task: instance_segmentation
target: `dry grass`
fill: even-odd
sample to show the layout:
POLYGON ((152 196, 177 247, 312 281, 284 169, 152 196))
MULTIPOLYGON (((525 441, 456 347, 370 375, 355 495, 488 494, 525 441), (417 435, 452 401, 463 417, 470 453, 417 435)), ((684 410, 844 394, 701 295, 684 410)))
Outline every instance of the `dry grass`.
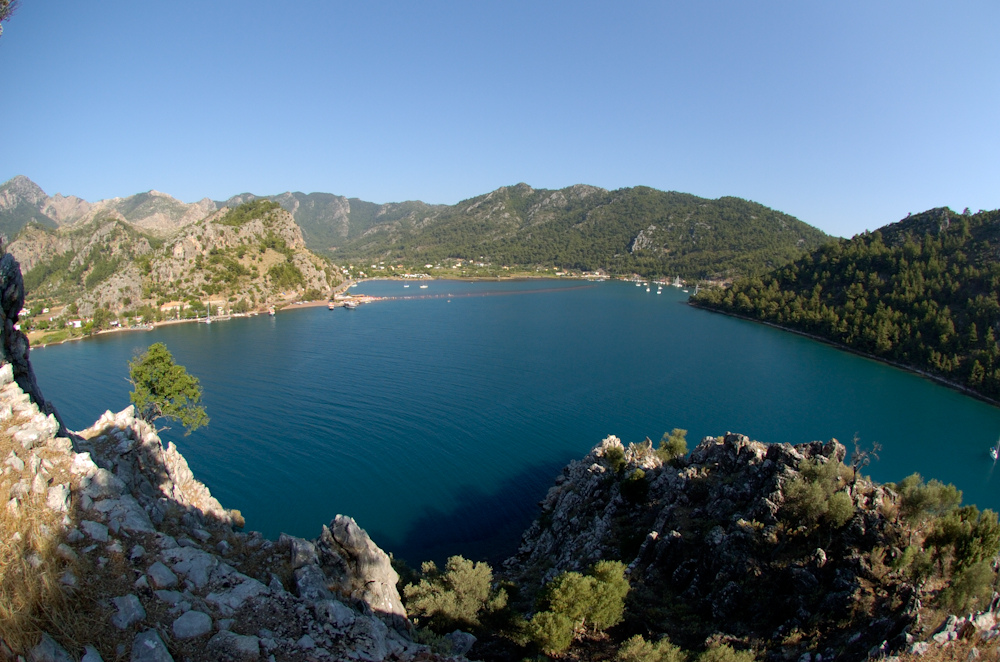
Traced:
MULTIPOLYGON (((0 510, 0 638, 14 650, 25 650, 37 643, 42 631, 63 630, 63 625, 72 619, 72 610, 66 593, 59 579, 67 563, 56 554, 58 542, 52 522, 46 522, 41 516, 45 509, 29 502, 22 507, 22 514, 16 516, 4 506, 0 510)), ((3 505, 9 500, 9 495, 3 495, 3 505)))

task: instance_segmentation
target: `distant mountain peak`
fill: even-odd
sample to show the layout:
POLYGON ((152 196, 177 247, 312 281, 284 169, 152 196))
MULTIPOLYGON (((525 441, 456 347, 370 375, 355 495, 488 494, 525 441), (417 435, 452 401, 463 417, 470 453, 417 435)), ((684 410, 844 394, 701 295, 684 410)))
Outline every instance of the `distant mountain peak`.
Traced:
POLYGON ((17 175, 0 186, 0 209, 11 209, 21 203, 37 206, 49 196, 35 183, 27 177, 22 175, 17 175))

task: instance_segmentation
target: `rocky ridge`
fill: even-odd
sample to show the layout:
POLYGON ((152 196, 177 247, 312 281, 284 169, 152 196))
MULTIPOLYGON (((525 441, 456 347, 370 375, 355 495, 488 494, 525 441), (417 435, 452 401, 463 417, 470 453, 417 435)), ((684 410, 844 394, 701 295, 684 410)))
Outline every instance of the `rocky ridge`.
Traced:
POLYGON ((739 434, 705 438, 687 457, 664 463, 649 443, 625 446, 614 435, 605 439, 582 460, 569 464, 541 503, 541 514, 525 533, 518 553, 504 563, 504 578, 524 587, 528 596, 563 570, 582 571, 599 559, 616 559, 627 563, 632 588, 628 600, 629 621, 648 637, 665 636, 687 648, 698 649, 713 641, 753 650, 766 660, 861 660, 906 651, 918 654, 958 638, 962 627, 987 639, 996 637, 997 600, 984 612, 942 623, 925 618, 923 585, 913 585, 904 573, 892 571, 893 560, 903 553, 905 532, 896 515, 899 495, 862 477, 843 478, 854 512, 842 527, 822 523, 815 531, 791 524, 784 515, 789 486, 799 475, 803 462, 843 464, 846 449, 834 440, 797 445, 760 443, 739 434))
MULTIPOLYGON (((339 515, 312 541, 286 536, 275 542, 238 530, 243 522, 238 512, 224 509, 192 472, 174 444, 164 446, 152 426, 135 417, 132 407, 102 416, 90 429, 67 435, 54 413, 47 413, 15 379, 15 363, 26 366, 31 376, 27 344, 10 343, 4 327, 5 354, 0 373, 0 498, 6 539, 0 564, 7 584, 23 563, 29 580, 61 586, 73 616, 61 620, 48 614, 49 604, 39 604, 35 622, 47 623, 51 630, 23 642, 0 640, 0 659, 46 661, 130 659, 134 662, 181 660, 431 660, 440 658, 412 640, 410 624, 396 589, 397 576, 387 556, 350 517, 339 515)), ((0 264, 3 315, 14 322, 23 300, 16 264, 8 254, 0 264)))

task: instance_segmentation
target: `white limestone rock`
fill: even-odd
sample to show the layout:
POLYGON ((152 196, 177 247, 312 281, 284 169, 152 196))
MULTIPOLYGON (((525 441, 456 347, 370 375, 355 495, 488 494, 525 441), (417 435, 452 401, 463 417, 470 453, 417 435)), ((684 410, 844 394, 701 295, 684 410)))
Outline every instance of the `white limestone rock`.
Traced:
POLYGON ((70 491, 67 485, 63 484, 58 484, 48 489, 46 504, 49 509, 58 512, 68 512, 70 500, 70 491))
POLYGON ((109 538, 108 526, 98 522, 87 520, 81 520, 79 526, 86 535, 97 542, 107 542, 109 538))
POLYGON ((164 643, 155 630, 147 630, 136 635, 132 645, 130 662, 174 662, 173 657, 169 653, 164 643))
POLYGON ((172 629, 174 636, 178 639, 188 639, 204 635, 212 631, 212 620, 209 615, 201 611, 191 610, 183 614, 174 621, 172 625, 172 629))
POLYGON ((157 561, 150 566, 147 570, 147 574, 153 586, 157 589, 165 589, 178 585, 178 576, 161 562, 157 561))
POLYGON ((146 612, 138 598, 133 594, 129 594, 124 596, 113 598, 112 601, 118 610, 116 614, 111 617, 112 624, 119 629, 124 630, 134 623, 138 622, 146 618, 146 612))
POLYGON ((74 658, 47 633, 42 633, 41 642, 29 651, 27 656, 28 662, 73 662, 74 658))

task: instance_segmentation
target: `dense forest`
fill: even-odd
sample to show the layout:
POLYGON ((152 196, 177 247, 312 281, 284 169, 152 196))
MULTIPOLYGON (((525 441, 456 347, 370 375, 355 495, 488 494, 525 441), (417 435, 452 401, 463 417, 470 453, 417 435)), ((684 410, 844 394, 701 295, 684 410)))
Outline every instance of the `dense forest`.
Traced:
POLYGON ((854 349, 937 375, 995 400, 1000 399, 1000 348, 996 342, 1000 329, 1000 210, 958 213, 939 207, 875 231, 827 245, 766 275, 739 279, 726 289, 703 290, 692 300, 696 305, 751 317, 819 336, 854 349))
POLYGON ((382 259, 411 264, 434 263, 453 258, 475 261, 495 266, 539 266, 591 271, 603 269, 613 274, 638 273, 647 277, 680 275, 685 278, 721 278, 762 272, 788 262, 829 239, 824 233, 794 218, 753 202, 731 196, 712 200, 688 194, 638 187, 610 191, 583 185, 553 191, 517 184, 447 207, 411 207, 405 210, 375 210, 351 201, 350 224, 361 223, 366 231, 350 234, 338 243, 332 255, 337 262, 382 259))

